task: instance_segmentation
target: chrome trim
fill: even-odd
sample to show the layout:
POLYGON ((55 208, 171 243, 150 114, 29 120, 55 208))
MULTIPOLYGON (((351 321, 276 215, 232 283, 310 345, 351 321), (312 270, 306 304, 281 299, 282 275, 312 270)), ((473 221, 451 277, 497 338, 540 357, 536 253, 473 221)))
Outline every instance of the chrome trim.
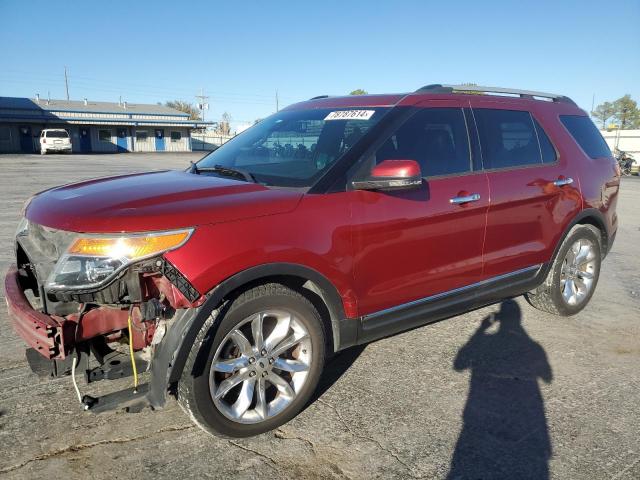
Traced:
POLYGON ((554 185, 557 186, 561 186, 568 185, 572 184, 574 180, 570 177, 569 177, 562 179, 558 179, 553 182, 554 185))
POLYGON ((451 204, 460 204, 478 201, 481 199, 480 194, 476 193, 470 195, 454 197, 449 200, 451 204))
POLYGON ((399 305, 382 310, 362 317, 362 321, 365 322, 371 319, 401 310, 423 304, 438 300, 470 290, 503 280, 524 273, 541 269, 544 264, 537 264, 532 266, 521 269, 505 274, 483 280, 479 282, 436 294, 399 305))

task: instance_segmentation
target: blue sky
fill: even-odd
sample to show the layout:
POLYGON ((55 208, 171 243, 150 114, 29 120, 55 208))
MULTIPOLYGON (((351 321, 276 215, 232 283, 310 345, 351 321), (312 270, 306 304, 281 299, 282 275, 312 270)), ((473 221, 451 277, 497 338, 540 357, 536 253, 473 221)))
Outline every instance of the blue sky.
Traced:
POLYGON ((640 0, 603 2, 587 1, 433 1, 324 1, 306 2, 280 1, 192 1, 52 1, 0 0, 0 96, 46 96, 49 90, 52 98, 64 98, 63 65, 69 66, 70 98, 115 101, 120 97, 132 103, 153 103, 177 98, 194 102, 201 86, 211 98, 208 119, 216 120, 227 110, 236 125, 275 112, 275 91, 279 92, 281 106, 321 94, 343 94, 360 87, 372 93, 411 91, 425 84, 469 82, 555 92, 569 95, 588 111, 595 93, 596 104, 629 93, 640 102, 640 0))

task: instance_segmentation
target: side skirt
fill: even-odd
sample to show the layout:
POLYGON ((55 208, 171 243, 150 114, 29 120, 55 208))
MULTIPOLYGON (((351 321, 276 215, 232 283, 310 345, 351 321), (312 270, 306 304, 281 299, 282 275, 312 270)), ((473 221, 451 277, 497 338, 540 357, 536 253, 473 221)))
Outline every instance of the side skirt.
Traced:
MULTIPOLYGON (((369 342, 447 318, 512 297, 520 295, 535 288, 543 282, 547 274, 550 264, 545 263, 529 267, 463 287, 431 296, 364 316, 358 320, 347 319, 342 322, 351 324, 358 322, 357 340, 351 344, 361 344, 369 342)), ((351 345, 340 345, 341 349, 351 345)))

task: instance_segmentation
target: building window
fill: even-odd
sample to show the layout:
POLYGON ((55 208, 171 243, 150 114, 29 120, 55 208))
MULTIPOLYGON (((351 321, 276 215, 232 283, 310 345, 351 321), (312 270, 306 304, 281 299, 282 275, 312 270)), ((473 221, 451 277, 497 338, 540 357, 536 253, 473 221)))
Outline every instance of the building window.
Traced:
POLYGON ((10 142, 11 140, 11 132, 9 127, 0 127, 0 142, 10 142))
POLYGON ((136 140, 139 142, 146 142, 148 139, 148 131, 144 130, 140 130, 136 131, 136 140))
POLYGON ((171 140, 172 142, 176 142, 181 140, 181 132, 177 131, 171 131, 171 140))
POLYGON ((98 133, 99 135, 99 140, 102 142, 111 142, 112 132, 109 130, 100 129, 98 133))

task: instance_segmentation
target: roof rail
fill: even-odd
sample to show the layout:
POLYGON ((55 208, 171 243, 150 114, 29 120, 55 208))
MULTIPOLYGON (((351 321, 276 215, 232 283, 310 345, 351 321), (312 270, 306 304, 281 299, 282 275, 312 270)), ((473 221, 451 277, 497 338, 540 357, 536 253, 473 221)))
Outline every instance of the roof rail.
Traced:
POLYGON ((313 97, 310 99, 309 100, 321 99, 323 98, 327 98, 330 96, 328 95, 320 95, 318 96, 313 97))
POLYGON ((420 88, 414 93, 459 93, 472 92, 482 94, 495 94, 516 95, 521 98, 530 99, 535 99, 540 98, 549 99, 555 102, 564 102, 576 105, 575 102, 566 96, 556 94, 534 91, 507 88, 470 85, 453 85, 431 84, 420 88))

